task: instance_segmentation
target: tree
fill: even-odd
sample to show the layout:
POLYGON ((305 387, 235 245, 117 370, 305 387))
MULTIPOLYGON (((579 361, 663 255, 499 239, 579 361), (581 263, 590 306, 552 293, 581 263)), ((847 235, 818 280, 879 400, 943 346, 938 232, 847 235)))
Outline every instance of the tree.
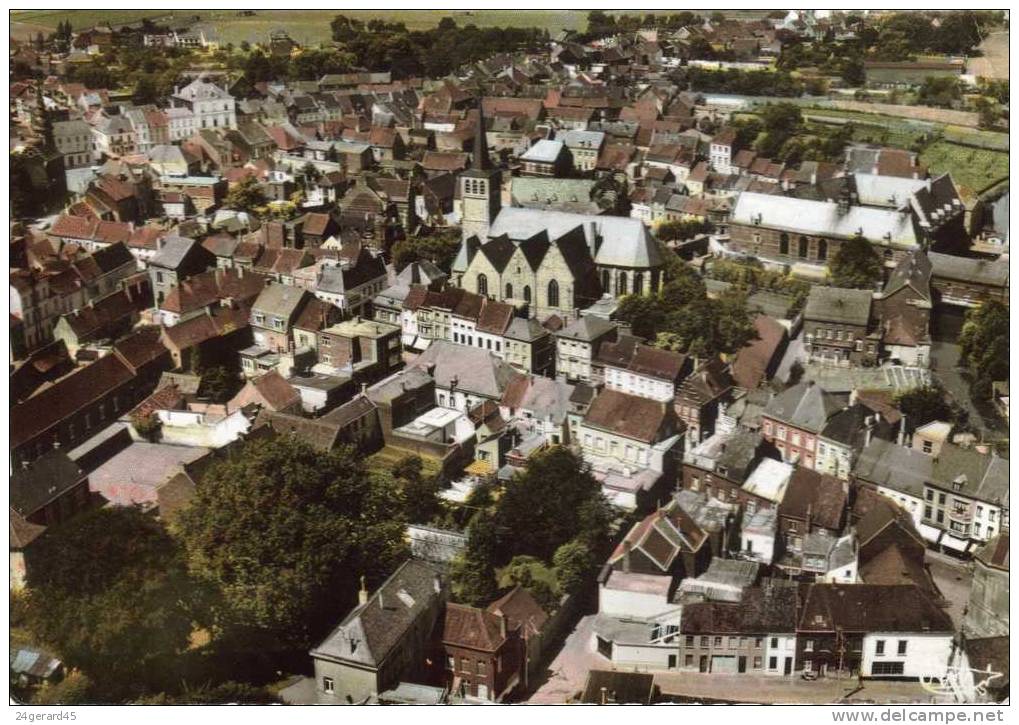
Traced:
POLYGON ((155 83, 149 75, 143 75, 137 80, 132 97, 133 102, 138 105, 142 105, 154 103, 159 99, 155 83))
POLYGON ((232 187, 228 192, 224 201, 224 206, 229 209, 253 213, 258 207, 263 207, 267 204, 267 200, 260 184, 256 177, 248 175, 232 187))
POLYGON ((95 703, 96 698, 93 682, 79 670, 71 669, 62 680, 56 683, 47 682, 42 684, 31 699, 32 704, 39 705, 85 705, 95 703))
POLYGON ((486 510, 481 510, 473 517, 467 531, 468 535, 467 549, 453 560, 450 570, 451 594, 456 601, 473 606, 485 606, 493 600, 497 591, 495 571, 496 541, 492 514, 486 510))
POLYGON ((663 222, 656 227, 656 234, 661 241, 680 241, 692 238, 699 234, 708 233, 711 229, 711 223, 701 220, 686 220, 682 221, 669 221, 663 222))
POLYGON ((629 324, 634 335, 648 339, 653 339, 662 325, 666 315, 660 296, 638 295, 626 295, 619 300, 619 305, 616 312, 616 320, 629 324))
POLYGON ((873 289, 875 284, 880 278, 882 271, 882 261, 870 243, 859 234, 842 243, 831 259, 830 268, 830 274, 833 285, 842 288, 873 289))
POLYGON ((412 236, 399 240, 393 244, 391 251, 394 266, 397 270, 401 270, 413 262, 423 260, 431 261, 444 271, 449 271, 460 247, 460 236, 457 230, 437 230, 428 235, 412 236))
POLYGON ((553 562, 556 579, 562 592, 573 592, 577 590, 596 564, 592 551, 583 541, 572 540, 558 547, 553 557, 553 562))
POLYGON ((928 384, 899 393, 894 400, 896 406, 905 416, 911 430, 935 420, 949 422, 955 422, 958 417, 957 413, 946 399, 944 390, 937 386, 928 384))
POLYGON ((177 533, 185 546, 191 572, 214 587, 223 596, 216 620, 225 627, 254 629, 292 646, 307 647, 336 623, 336 617, 354 602, 361 575, 374 584, 380 583, 406 555, 403 512, 399 493, 390 478, 371 474, 355 451, 344 449, 324 453, 291 436, 245 443, 235 455, 210 467, 191 504, 177 519, 177 533))
POLYGON ((202 595, 186 572, 185 563, 176 544, 157 520, 136 508, 116 507, 91 510, 47 531, 37 544, 37 556, 28 572, 29 608, 28 626, 41 641, 53 647, 70 667, 80 669, 108 695, 138 687, 159 668, 163 658, 176 655, 186 647, 195 621, 202 619, 202 595))
POLYGON ((990 397, 992 382, 1009 379, 1009 308, 998 300, 990 300, 967 312, 962 331, 959 338, 961 361, 969 368, 973 375, 973 388, 976 395, 982 398, 990 397))
POLYGON ((443 508, 438 494, 441 487, 441 482, 438 476, 428 476, 423 473, 423 461, 418 455, 408 455, 396 462, 393 467, 392 472, 403 493, 405 504, 405 519, 411 523, 428 524, 443 513, 443 508))
POLYGON ((227 402, 237 393, 241 386, 241 382, 237 373, 223 366, 212 366, 201 370, 200 395, 213 403, 220 404, 227 402))

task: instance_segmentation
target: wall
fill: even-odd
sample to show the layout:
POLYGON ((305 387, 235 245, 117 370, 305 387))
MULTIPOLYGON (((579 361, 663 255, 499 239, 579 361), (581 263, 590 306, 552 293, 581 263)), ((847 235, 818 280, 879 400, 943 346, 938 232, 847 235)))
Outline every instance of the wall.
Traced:
POLYGON ((608 589, 603 586, 599 586, 599 613, 613 616, 626 617, 655 617, 675 607, 664 597, 654 594, 608 589))
POLYGON ((905 662, 902 677, 943 676, 951 654, 953 637, 951 633, 924 634, 908 633, 872 633, 864 636, 862 669, 864 677, 877 676, 873 674, 874 664, 880 662, 905 662), (907 640, 906 656, 896 655, 898 640, 907 640), (885 652, 883 656, 876 656, 876 644, 878 640, 885 640, 885 652))
POLYGON ((377 691, 377 680, 375 671, 365 670, 321 659, 314 659, 316 694, 319 702, 326 704, 345 704, 349 702, 359 703, 377 691), (323 677, 332 677, 334 684, 334 692, 330 695, 323 690, 323 677))

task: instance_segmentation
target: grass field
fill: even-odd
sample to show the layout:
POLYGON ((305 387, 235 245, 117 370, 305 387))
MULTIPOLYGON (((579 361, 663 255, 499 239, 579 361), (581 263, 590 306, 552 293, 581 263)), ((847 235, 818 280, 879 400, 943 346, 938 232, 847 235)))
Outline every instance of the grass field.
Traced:
MULTIPOLYGON (((329 22, 339 13, 365 21, 375 18, 391 22, 403 22, 411 31, 432 28, 444 17, 451 16, 461 25, 474 24, 480 27, 545 27, 552 33, 562 30, 581 30, 586 27, 586 10, 378 10, 256 10, 256 16, 239 17, 236 10, 220 10, 184 9, 176 11, 177 18, 199 15, 202 23, 207 23, 217 30, 223 42, 238 44, 242 41, 254 42, 265 41, 270 30, 282 28, 301 44, 316 44, 330 40, 329 22)), ((53 30, 59 21, 69 20, 75 30, 106 22, 113 24, 135 22, 147 18, 173 23, 174 11, 158 10, 75 10, 71 11, 28 10, 11 12, 10 35, 20 39, 32 38, 39 29, 46 33, 53 30)), ((762 17, 766 11, 730 11, 727 15, 744 19, 762 17)), ((705 14, 709 11, 693 11, 705 14)), ((609 11, 615 13, 629 11, 609 11)), ((674 11, 654 11, 664 13, 674 11)))
POLYGON ((946 172, 950 172, 964 200, 968 202, 975 199, 977 193, 992 183, 1009 175, 1009 153, 964 147, 944 141, 939 141, 925 148, 921 155, 921 160, 928 168, 932 175, 946 172))

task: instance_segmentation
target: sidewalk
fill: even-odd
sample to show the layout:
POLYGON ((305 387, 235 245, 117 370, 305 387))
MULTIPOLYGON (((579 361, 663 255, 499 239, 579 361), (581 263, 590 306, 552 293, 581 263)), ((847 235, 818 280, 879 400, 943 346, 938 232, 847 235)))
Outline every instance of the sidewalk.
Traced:
POLYGON ((710 674, 691 672, 655 672, 655 682, 659 687, 663 696, 679 697, 683 700, 772 704, 830 704, 842 702, 868 703, 931 703, 933 698, 916 682, 865 680, 861 690, 855 678, 838 680, 831 678, 807 681, 798 677, 710 674))

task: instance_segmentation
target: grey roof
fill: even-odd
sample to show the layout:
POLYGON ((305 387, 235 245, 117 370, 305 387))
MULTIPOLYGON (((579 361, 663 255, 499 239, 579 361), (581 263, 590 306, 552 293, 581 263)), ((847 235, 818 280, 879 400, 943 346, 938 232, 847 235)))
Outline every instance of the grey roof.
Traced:
POLYGON ((873 174, 855 173, 854 178, 855 186, 860 204, 898 209, 908 205, 912 194, 929 183, 925 180, 873 174))
POLYGON ((72 120, 70 121, 59 121, 53 123, 53 133, 55 137, 68 136, 81 136, 90 137, 91 133, 91 127, 83 120, 72 120))
POLYGON ((253 310, 290 319, 307 293, 304 289, 282 284, 271 284, 261 292, 253 305, 253 310))
POLYGON ((169 269, 178 269, 189 253, 197 243, 194 239, 177 236, 169 236, 164 238, 163 247, 154 255, 148 264, 169 269))
POLYGON ((605 140, 605 133, 600 131, 569 130, 557 133, 556 137, 568 148, 589 148, 597 150, 601 147, 605 140))
POLYGON ((441 585, 440 570, 425 562, 411 558, 403 564, 370 596, 365 604, 357 606, 324 641, 311 651, 311 657, 353 662, 375 668, 380 667, 398 646, 404 636, 424 618, 438 614, 438 601, 446 599, 445 587, 441 585))
POLYGON ((568 210, 572 213, 583 213, 589 210, 597 210, 597 204, 591 197, 591 192, 596 182, 592 179, 579 179, 548 177, 532 177, 522 176, 511 178, 511 200, 514 205, 534 209, 568 210))
POLYGON ((539 141, 528 149, 524 154, 520 156, 520 160, 525 161, 547 163, 554 163, 563 152, 565 147, 562 141, 544 139, 539 141))
POLYGON ((1007 286, 1009 275, 1009 266, 1007 257, 992 260, 973 258, 968 258, 933 252, 929 252, 928 256, 932 265, 934 277, 938 277, 999 287, 1007 286))
POLYGON ((864 239, 874 242, 884 242, 893 246, 913 248, 918 243, 911 213, 852 205, 846 213, 840 213, 837 203, 817 201, 750 192, 742 192, 731 213, 731 223, 785 230, 793 234, 808 234, 849 239, 861 232, 864 239))
POLYGON ((873 293, 867 290, 849 289, 831 287, 811 286, 804 312, 805 319, 844 324, 856 325, 866 327, 869 320, 873 293))
POLYGON ((975 499, 1007 506, 1009 499, 1009 461, 994 454, 986 455, 972 449, 964 448, 950 444, 944 444, 937 456, 932 459, 931 482, 943 488, 950 488, 975 499), (961 488, 957 488, 956 484, 961 484, 961 488))
POLYGON ((504 333, 505 338, 530 342, 537 340, 550 333, 534 318, 525 319, 520 317, 513 317, 508 327, 504 333))
POLYGON ((546 230, 550 239, 558 239, 578 227, 582 227, 589 249, 597 249, 595 260, 598 265, 641 268, 657 267, 663 263, 657 244, 641 220, 626 217, 604 216, 508 207, 500 210, 489 230, 489 237, 506 235, 515 242, 527 240, 546 230), (601 239, 601 246, 596 245, 601 239))
POLYGON ((369 398, 376 404, 389 402, 399 397, 409 390, 415 390, 433 383, 433 379, 425 370, 412 367, 403 370, 373 385, 366 391, 369 398))
POLYGON ((510 382, 521 376, 514 368, 485 350, 458 345, 446 340, 436 340, 412 363, 411 367, 427 371, 430 366, 434 365, 431 375, 435 380, 437 387, 448 389, 455 379, 457 389, 495 400, 500 399, 510 382))
POLYGON ((449 276, 432 262, 428 260, 422 260, 416 261, 404 267, 396 277, 397 283, 402 283, 406 285, 417 284, 421 284, 428 285, 434 281, 441 279, 445 279, 449 276))
POLYGON ((920 250, 916 250, 908 255, 897 264, 883 290, 882 295, 888 296, 907 286, 911 287, 927 301, 932 301, 930 283, 932 272, 932 264, 927 254, 920 250))
POLYGON ((10 479, 10 506, 20 515, 28 517, 75 486, 85 477, 76 463, 62 450, 54 449, 48 451, 26 467, 14 470, 10 479))
POLYGON ((556 333, 556 337, 591 342, 601 337, 617 328, 617 324, 602 317, 594 315, 586 315, 572 322, 565 328, 556 333))
POLYGON ((839 398, 810 381, 804 381, 786 390, 771 400, 765 408, 765 415, 774 419, 808 431, 819 432, 831 416, 844 407, 839 398))
POLYGON ((922 452, 900 446, 886 440, 875 438, 861 452, 852 471, 856 479, 868 482, 878 486, 886 487, 917 498, 923 498, 924 482, 930 478, 933 459, 922 452))

